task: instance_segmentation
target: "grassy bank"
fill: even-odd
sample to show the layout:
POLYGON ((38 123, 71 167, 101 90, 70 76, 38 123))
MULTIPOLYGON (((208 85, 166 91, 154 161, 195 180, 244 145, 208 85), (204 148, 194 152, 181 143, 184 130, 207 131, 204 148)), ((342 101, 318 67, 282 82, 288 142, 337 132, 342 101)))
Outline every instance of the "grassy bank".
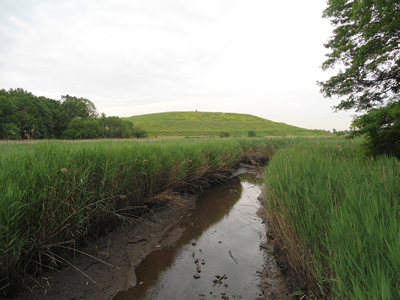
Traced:
POLYGON ((283 149, 276 153, 265 172, 266 178, 266 202, 277 248, 287 260, 285 262, 294 276, 301 279, 296 282, 297 287, 312 290, 314 294, 334 299, 400 299, 400 162, 394 158, 382 157, 375 160, 362 157, 358 141, 342 139, 319 139, 298 141, 295 146, 283 149))
POLYGON ((141 210, 148 210, 150 203, 165 202, 172 199, 168 197, 172 192, 195 189, 210 182, 223 178, 223 174, 229 171, 248 153, 257 153, 265 156, 270 154, 283 145, 294 142, 292 140, 270 139, 238 139, 165 140, 161 141, 117 141, 67 142, 56 141, 32 143, 0 144, 0 193, 2 197, 0 204, 0 288, 7 286, 12 278, 19 278, 41 269, 46 257, 54 259, 53 253, 66 247, 74 247, 79 240, 91 233, 101 230, 101 224, 112 219, 122 221, 141 210))
POLYGON ((125 119, 130 121, 139 127, 145 129, 150 137, 161 136, 218 136, 223 132, 229 132, 230 136, 248 136, 248 131, 255 131, 258 136, 313 136, 330 135, 330 133, 320 130, 310 130, 282 123, 275 122, 248 114, 205 112, 166 112, 161 113, 133 116, 125 119))

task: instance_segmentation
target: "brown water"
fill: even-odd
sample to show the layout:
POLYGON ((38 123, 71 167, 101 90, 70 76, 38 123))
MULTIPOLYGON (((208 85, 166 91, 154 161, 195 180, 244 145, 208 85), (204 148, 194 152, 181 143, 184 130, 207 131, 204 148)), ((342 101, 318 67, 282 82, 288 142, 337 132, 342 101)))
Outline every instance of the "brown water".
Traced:
POLYGON ((261 192, 260 181, 252 174, 243 174, 227 185, 215 187, 203 193, 197 201, 197 207, 187 216, 170 230, 180 229, 184 232, 177 243, 170 247, 154 251, 143 260, 136 268, 137 285, 127 291, 121 292, 116 295, 115 300, 128 299, 216 299, 226 295, 230 299, 254 299, 262 295, 257 285, 260 279, 257 271, 261 271, 265 258, 259 243, 264 242, 265 228, 257 214, 260 204, 257 198, 261 192), (216 276, 227 276, 220 282, 214 283, 216 276), (201 275, 198 279, 193 278, 195 274, 201 275), (197 272, 198 265, 202 272, 197 272))

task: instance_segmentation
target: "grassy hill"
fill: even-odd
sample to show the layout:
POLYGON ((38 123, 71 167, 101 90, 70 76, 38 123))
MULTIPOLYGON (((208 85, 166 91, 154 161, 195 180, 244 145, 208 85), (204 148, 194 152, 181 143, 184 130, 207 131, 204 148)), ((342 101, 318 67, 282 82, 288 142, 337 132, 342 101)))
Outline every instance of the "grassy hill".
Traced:
POLYGON ((234 113, 194 112, 167 112, 160 113, 141 115, 124 118, 132 122, 136 126, 141 128, 147 131, 149 136, 217 136, 222 132, 229 132, 230 136, 247 136, 248 132, 252 130, 256 132, 257 136, 309 136, 326 135, 330 133, 319 130, 310 130, 272 121, 251 115, 234 113))

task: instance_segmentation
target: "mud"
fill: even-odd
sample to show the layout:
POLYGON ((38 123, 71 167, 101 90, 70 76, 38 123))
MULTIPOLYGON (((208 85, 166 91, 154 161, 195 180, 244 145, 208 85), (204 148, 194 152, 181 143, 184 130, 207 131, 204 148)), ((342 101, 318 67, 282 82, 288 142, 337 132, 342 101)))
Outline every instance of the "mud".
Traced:
MULTIPOLYGON (((28 288, 23 289, 16 297, 8 299, 58 299, 62 300, 79 299, 110 299, 119 291, 128 289, 136 284, 135 266, 150 253, 155 250, 173 243, 180 237, 181 233, 178 231, 167 233, 168 229, 195 207, 196 195, 183 195, 184 201, 179 201, 173 206, 160 207, 143 216, 141 220, 137 220, 126 226, 121 226, 104 236, 94 241, 87 241, 87 246, 79 250, 83 253, 70 251, 69 263, 62 263, 58 272, 53 270, 44 272, 40 278, 28 279, 26 283, 28 288)), ((51 266, 56 268, 59 266, 51 266)))
MULTIPOLYGON (((82 250, 85 254, 77 253, 69 258, 71 264, 63 263, 59 272, 46 272, 39 278, 28 282, 29 289, 22 292, 16 299, 212 299, 292 299, 288 294, 288 289, 273 256, 273 246, 266 241, 267 227, 262 207, 257 201, 257 197, 261 190, 254 176, 245 178, 241 182, 239 178, 232 179, 228 184, 208 190, 200 196, 184 195, 185 201, 177 201, 174 206, 160 207, 129 226, 122 226, 95 241, 91 242, 82 250), (245 197, 245 201, 240 200, 245 197)), ((242 168, 236 175, 250 171, 242 168)))

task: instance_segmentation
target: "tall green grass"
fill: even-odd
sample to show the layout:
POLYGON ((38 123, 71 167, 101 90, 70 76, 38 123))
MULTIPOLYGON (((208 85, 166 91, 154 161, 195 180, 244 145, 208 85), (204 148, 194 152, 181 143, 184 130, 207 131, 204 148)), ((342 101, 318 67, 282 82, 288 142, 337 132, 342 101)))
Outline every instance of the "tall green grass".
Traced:
POLYGON ((375 159, 362 157, 358 140, 351 141, 344 139, 325 139, 313 140, 309 139, 297 143, 276 153, 265 172, 266 180, 266 204, 270 217, 270 221, 278 248, 284 252, 292 269, 315 294, 340 299, 400 299, 400 162, 394 158, 382 157, 375 159))
POLYGON ((167 192, 189 190, 220 178, 220 174, 229 171, 240 160, 275 155, 266 169, 266 204, 270 217, 270 223, 279 249, 284 252, 293 271, 306 282, 308 288, 315 294, 337 299, 400 299, 400 208, 400 162, 394 158, 382 157, 375 160, 363 157, 358 140, 324 138, 314 139, 244 139, 195 139, 148 141, 143 142, 127 141, 64 142, 58 141, 32 143, 0 144, 0 281, 1 285, 25 271, 27 261, 40 262, 41 257, 59 245, 71 246, 82 237, 94 232, 98 225, 110 218, 124 220, 127 210, 146 209, 150 201, 154 202, 154 196, 167 192))
POLYGON ((219 178, 221 173, 229 171, 248 153, 271 153, 281 146, 293 142, 289 140, 242 139, 203 139, 195 140, 131 141, 68 142, 54 141, 32 143, 0 144, 0 272, 2 284, 17 274, 24 272, 27 261, 40 262, 42 257, 59 246, 73 246, 81 238, 94 231, 103 221, 116 216, 122 218, 127 210, 136 208, 147 209, 148 201, 158 194, 170 191, 192 190, 197 187, 219 178))

